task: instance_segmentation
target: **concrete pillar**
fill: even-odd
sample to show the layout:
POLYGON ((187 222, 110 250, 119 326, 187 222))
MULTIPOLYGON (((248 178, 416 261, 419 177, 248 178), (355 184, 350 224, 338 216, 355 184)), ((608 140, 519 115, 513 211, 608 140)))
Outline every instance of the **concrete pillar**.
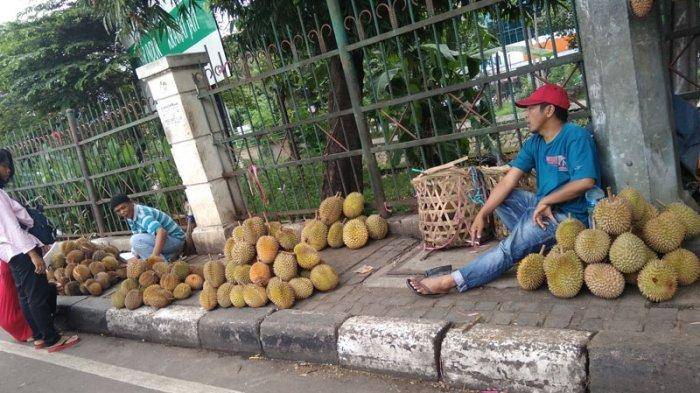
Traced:
POLYGON ((167 56, 138 68, 137 73, 138 78, 146 82, 156 106, 166 137, 170 144, 173 157, 182 181, 186 188, 185 192, 198 225, 193 232, 193 240, 199 253, 220 253, 230 230, 230 225, 237 216, 236 205, 227 181, 222 174, 233 169, 228 156, 213 142, 221 131, 216 120, 217 113, 209 100, 200 100, 197 96, 197 83, 206 83, 206 80, 195 82, 194 74, 200 72, 201 65, 209 62, 206 53, 192 53, 167 56))
POLYGON ((604 181, 617 189, 629 185, 637 188, 648 198, 666 203, 678 199, 680 192, 680 173, 677 152, 674 146, 674 133, 667 68, 662 56, 662 39, 658 3, 646 18, 636 18, 628 9, 628 1, 614 0, 576 0, 576 8, 593 123, 600 154, 604 181))

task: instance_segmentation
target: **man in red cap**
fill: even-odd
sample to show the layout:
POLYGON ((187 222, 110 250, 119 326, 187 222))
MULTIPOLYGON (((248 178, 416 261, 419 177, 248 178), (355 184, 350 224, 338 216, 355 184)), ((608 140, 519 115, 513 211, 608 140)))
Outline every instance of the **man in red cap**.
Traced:
POLYGON ((472 244, 479 245, 486 218, 494 211, 509 230, 509 236, 462 268, 445 275, 432 275, 410 278, 406 284, 419 295, 429 295, 447 293, 455 286, 461 292, 484 285, 500 276, 528 254, 538 252, 542 245, 551 246, 555 243, 556 226, 570 215, 587 225, 588 221, 585 192, 600 183, 599 167, 594 140, 588 131, 575 124, 567 122, 569 103, 566 91, 558 85, 548 84, 537 89, 528 97, 515 103, 518 107, 525 108, 530 130, 532 134, 524 143, 518 155, 510 163, 512 168, 494 188, 472 223, 470 230, 472 244), (521 178, 534 169, 537 176, 537 189, 535 194, 515 188, 521 178))

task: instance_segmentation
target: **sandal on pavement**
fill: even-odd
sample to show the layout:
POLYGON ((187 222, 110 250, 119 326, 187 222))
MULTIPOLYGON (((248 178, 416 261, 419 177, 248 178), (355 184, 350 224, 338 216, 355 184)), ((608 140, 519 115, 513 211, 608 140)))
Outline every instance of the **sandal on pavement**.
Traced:
POLYGON ((71 336, 63 336, 53 345, 48 347, 47 350, 50 353, 58 352, 71 347, 78 343, 81 339, 76 335, 71 336))
POLYGON ((450 274, 452 271, 452 265, 444 265, 432 268, 425 271, 425 276, 427 277, 450 274))
MULTIPOLYGON (((412 290, 416 295, 426 297, 439 297, 449 294, 447 293, 422 293, 417 290, 411 283, 411 278, 408 278, 406 281, 408 288, 412 290)), ((419 277, 412 277, 412 278, 417 279, 419 279, 419 277)))

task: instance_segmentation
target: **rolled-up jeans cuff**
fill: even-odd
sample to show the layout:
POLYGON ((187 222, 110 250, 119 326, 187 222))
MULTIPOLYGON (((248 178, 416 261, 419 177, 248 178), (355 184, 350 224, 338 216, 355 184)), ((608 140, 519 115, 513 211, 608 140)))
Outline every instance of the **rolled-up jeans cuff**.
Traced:
POLYGON ((462 274, 458 269, 450 274, 455 282, 457 289, 461 292, 462 292, 468 289, 467 284, 462 274))

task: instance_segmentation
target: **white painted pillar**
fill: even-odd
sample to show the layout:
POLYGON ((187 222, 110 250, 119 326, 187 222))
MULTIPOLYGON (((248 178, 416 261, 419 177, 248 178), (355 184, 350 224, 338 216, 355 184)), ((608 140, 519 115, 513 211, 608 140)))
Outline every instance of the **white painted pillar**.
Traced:
POLYGON ((197 83, 202 83, 200 88, 206 88, 205 81, 195 82, 194 74, 200 72, 200 67, 208 62, 206 53, 190 53, 167 56, 138 68, 136 72, 139 79, 145 81, 155 102, 165 134, 171 146, 172 155, 186 190, 186 194, 197 223, 192 237, 199 253, 220 253, 230 230, 230 225, 241 211, 237 211, 229 184, 223 174, 233 169, 227 154, 213 142, 219 138, 221 131, 218 121, 213 121, 217 115, 216 110, 209 100, 200 100, 197 96, 197 83))

